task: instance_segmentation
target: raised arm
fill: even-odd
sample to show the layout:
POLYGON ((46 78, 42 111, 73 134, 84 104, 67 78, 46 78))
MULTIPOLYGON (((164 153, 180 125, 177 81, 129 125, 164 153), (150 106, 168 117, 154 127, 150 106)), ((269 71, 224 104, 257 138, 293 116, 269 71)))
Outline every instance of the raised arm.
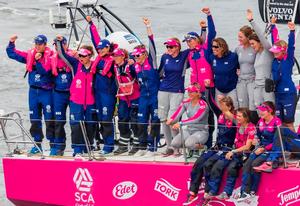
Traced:
POLYGON ((205 92, 205 96, 208 104, 211 109, 217 117, 218 119, 219 117, 222 113, 222 112, 216 103, 212 94, 212 89, 214 89, 210 87, 210 80, 205 80, 205 84, 206 88, 205 92))
POLYGON ((157 69, 158 69, 157 61, 156 54, 157 56, 155 43, 154 41, 154 37, 151 27, 151 23, 149 19, 145 17, 143 19, 143 23, 144 23, 146 27, 147 33, 149 40, 149 60, 151 60, 151 62, 154 68, 157 69))
POLYGON ((12 35, 10 38, 9 44, 8 45, 6 49, 6 52, 9 58, 12 59, 13 59, 21 63, 22 63, 26 64, 27 52, 20 51, 15 48, 15 42, 18 37, 16 36, 18 35, 12 35))
POLYGON ((62 42, 62 36, 58 35, 56 39, 57 47, 57 51, 59 56, 73 71, 73 77, 75 73, 76 73, 79 61, 74 57, 73 57, 66 53, 64 49, 61 40, 62 42))
POLYGON ((207 48, 210 49, 212 48, 212 41, 216 36, 216 32, 215 27, 211 13, 209 8, 207 7, 205 8, 203 8, 202 11, 204 13, 207 15, 208 33, 207 38, 207 48))
POLYGON ((206 43, 207 39, 207 25, 205 20, 200 20, 199 24, 201 28, 201 33, 200 38, 201 38, 203 43, 206 43))
POLYGON ((247 18, 250 23, 252 26, 260 41, 264 48, 265 49, 269 50, 272 46, 270 42, 266 39, 262 31, 256 23, 253 18, 253 14, 252 10, 248 9, 247 12, 247 18))
POLYGON ((277 18, 273 17, 271 19, 271 25, 272 23, 271 28, 271 36, 272 44, 273 44, 278 41, 279 41, 279 35, 278 30, 276 26, 276 19, 277 18))
POLYGON ((290 30, 290 31, 288 39, 288 45, 287 52, 288 58, 292 59, 294 58, 295 46, 295 24, 292 22, 288 22, 288 26, 290 30))
POLYGON ((101 39, 96 27, 92 21, 91 16, 86 16, 86 19, 90 25, 90 32, 92 41, 95 48, 96 48, 101 40, 101 39))

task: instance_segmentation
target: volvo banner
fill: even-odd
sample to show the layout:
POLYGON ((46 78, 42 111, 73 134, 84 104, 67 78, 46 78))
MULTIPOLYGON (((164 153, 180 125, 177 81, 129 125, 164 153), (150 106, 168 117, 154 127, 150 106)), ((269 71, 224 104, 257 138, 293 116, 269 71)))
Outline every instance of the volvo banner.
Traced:
POLYGON ((275 16, 277 20, 277 23, 281 24, 285 24, 290 21, 294 21, 296 24, 300 24, 300 7, 299 0, 258 0, 260 14, 264 22, 269 22, 270 18, 273 16, 275 16))

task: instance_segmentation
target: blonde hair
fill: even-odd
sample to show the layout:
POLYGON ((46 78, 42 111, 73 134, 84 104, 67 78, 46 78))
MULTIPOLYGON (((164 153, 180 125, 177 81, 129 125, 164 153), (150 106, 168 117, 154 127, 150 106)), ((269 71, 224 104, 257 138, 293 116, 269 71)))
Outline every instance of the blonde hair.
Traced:
POLYGON ((89 45, 82 45, 80 48, 89 50, 91 52, 90 56, 92 57, 94 54, 93 47, 89 45))

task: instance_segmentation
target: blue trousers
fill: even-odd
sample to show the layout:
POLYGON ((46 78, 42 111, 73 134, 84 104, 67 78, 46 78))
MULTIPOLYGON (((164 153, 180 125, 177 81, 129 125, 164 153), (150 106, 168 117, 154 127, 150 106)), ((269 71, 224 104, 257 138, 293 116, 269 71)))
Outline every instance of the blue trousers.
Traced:
MULTIPOLYGON (((157 96, 150 96, 152 97, 146 96, 142 96, 139 98, 138 117, 138 132, 139 144, 141 148, 142 149, 146 149, 147 145, 147 140, 148 136, 153 139, 158 137, 160 134, 160 121, 158 117, 158 101, 157 96), (148 134, 148 124, 151 119, 151 131, 149 135, 148 134)), ((151 147, 150 150, 152 149, 151 147)))
POLYGON ((138 99, 134 99, 136 100, 131 100, 129 105, 126 101, 122 100, 119 101, 118 110, 118 115, 119 121, 118 126, 120 133, 120 138, 119 143, 122 145, 127 145, 130 139, 131 135, 131 131, 132 131, 134 135, 133 144, 135 145, 139 145, 139 140, 137 135, 138 129, 137 122, 138 106, 138 99))
POLYGON ((55 118, 55 141, 54 139, 55 146, 57 149, 64 150, 66 146, 65 141, 66 143, 66 134, 64 126, 65 126, 66 122, 66 111, 69 104, 70 93, 68 92, 64 92, 54 91, 53 94, 53 103, 55 118))
POLYGON ((80 124, 80 121, 84 121, 87 133, 87 137, 92 147, 96 131, 96 117, 97 113, 96 112, 95 105, 87 105, 86 110, 83 105, 79 104, 77 104, 71 101, 70 104, 70 121, 71 129, 72 147, 75 151, 80 152, 84 152, 86 151, 86 147, 83 135, 80 124))
POLYGON ((242 159, 242 155, 238 154, 234 154, 232 160, 229 160, 225 159, 225 156, 222 156, 214 165, 211 171, 211 175, 207 178, 207 182, 209 189, 210 193, 214 194, 215 195, 217 194, 219 189, 223 174, 225 168, 227 168, 227 175, 226 184, 224 188, 224 192, 225 192, 229 195, 231 195, 235 185, 236 180, 238 176, 238 172, 239 170, 242 166, 243 161, 242 159))
POLYGON ((114 147, 114 127, 112 121, 115 108, 116 98, 114 94, 108 94, 101 92, 97 92, 96 90, 95 95, 97 114, 97 119, 100 123, 101 127, 100 126, 100 131, 103 138, 104 144, 103 150, 107 152, 109 152, 113 151, 114 147))
POLYGON ((29 93, 29 110, 31 124, 30 131, 31 135, 33 138, 35 142, 41 142, 44 137, 42 129, 42 114, 43 114, 45 122, 46 128, 46 137, 50 142, 50 146, 54 141, 54 136, 53 105, 52 90, 47 90, 39 88, 31 87, 30 86, 29 93))
POLYGON ((253 192, 257 192, 257 191, 261 176, 261 172, 257 172, 252 168, 260 165, 264 162, 265 162, 269 155, 268 153, 263 153, 259 155, 257 155, 253 152, 254 153, 251 153, 247 161, 244 163, 243 168, 242 182, 241 189, 241 193, 244 192, 248 193, 248 194, 253 191, 253 192))

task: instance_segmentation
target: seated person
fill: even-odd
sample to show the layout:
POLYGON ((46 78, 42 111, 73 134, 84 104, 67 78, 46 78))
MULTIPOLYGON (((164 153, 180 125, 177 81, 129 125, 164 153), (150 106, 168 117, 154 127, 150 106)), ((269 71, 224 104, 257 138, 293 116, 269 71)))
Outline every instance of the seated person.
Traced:
POLYGON ((173 125, 172 128, 176 130, 180 129, 180 124, 184 126, 182 132, 175 136, 170 145, 176 149, 177 149, 177 154, 179 154, 179 148, 182 147, 182 142, 183 144, 182 138, 184 138, 184 143, 187 148, 192 150, 200 147, 205 144, 208 138, 208 113, 209 109, 207 103, 201 98, 200 87, 197 83, 189 86, 186 90, 188 91, 189 98, 182 102, 177 110, 166 123, 168 125, 173 125), (186 113, 187 119, 179 121, 184 113, 186 113))

